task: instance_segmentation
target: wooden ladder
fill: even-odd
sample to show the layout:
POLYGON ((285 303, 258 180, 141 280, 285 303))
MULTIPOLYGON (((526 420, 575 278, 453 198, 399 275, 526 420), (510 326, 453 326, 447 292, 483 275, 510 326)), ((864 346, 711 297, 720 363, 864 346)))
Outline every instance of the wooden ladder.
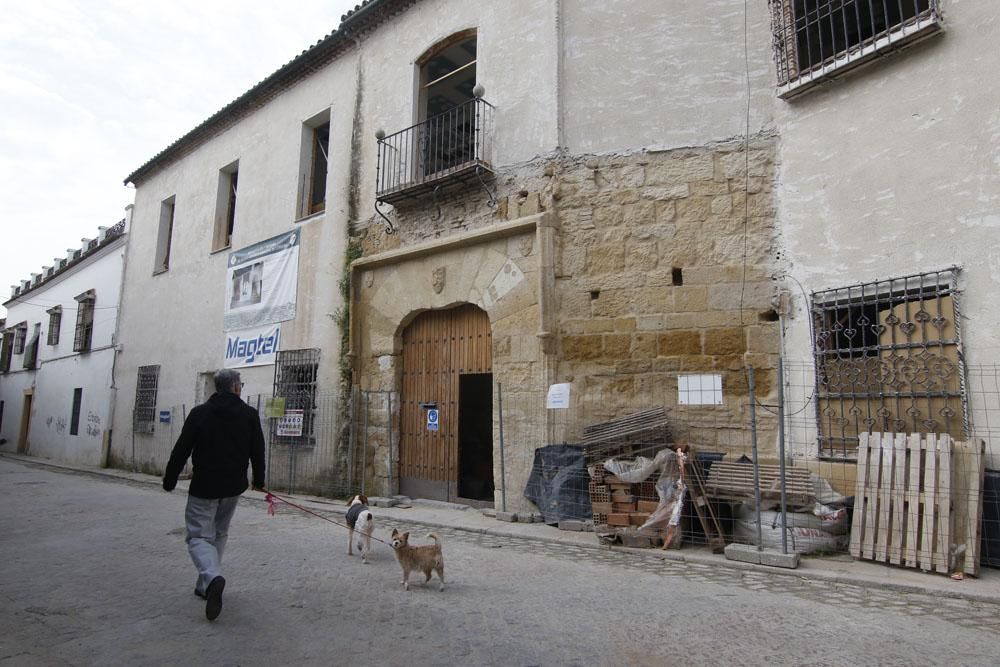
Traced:
POLYGON ((689 499, 713 553, 721 553, 725 548, 726 544, 723 530, 716 514, 706 494, 704 474, 701 464, 697 461, 689 460, 685 465, 686 473, 685 478, 689 499))

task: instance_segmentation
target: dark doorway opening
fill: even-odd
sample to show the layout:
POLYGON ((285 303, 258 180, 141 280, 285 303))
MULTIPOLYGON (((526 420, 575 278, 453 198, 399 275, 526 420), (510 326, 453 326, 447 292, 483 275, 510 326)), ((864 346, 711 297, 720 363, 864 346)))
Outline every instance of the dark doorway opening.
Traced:
POLYGON ((493 386, 491 373, 463 374, 459 376, 459 468, 458 495, 463 499, 479 501, 492 504, 494 500, 492 422, 493 386))

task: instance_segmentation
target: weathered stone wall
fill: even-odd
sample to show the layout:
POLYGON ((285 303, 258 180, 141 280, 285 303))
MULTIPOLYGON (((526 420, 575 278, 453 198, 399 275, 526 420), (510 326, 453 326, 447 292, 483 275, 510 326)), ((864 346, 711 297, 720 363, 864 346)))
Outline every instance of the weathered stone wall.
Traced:
MULTIPOLYGON (((400 336, 404 327, 418 312, 470 302, 487 310, 493 331, 493 375, 503 388, 507 509, 518 509, 536 447, 579 440, 584 425, 649 407, 670 408, 675 433, 708 450, 745 451, 750 445, 746 364, 755 366, 758 400, 774 392, 779 337, 770 267, 775 264, 774 138, 759 136, 745 153, 742 141, 670 151, 601 156, 545 157, 507 171, 491 182, 492 194, 476 186, 390 214, 397 233, 386 236, 375 217, 362 238, 365 256, 354 265, 355 382, 363 387, 399 391, 400 336), (677 406, 677 376, 689 373, 720 373, 723 379, 724 405, 708 407, 677 406), (553 382, 572 383, 570 410, 544 410, 545 390, 553 382), (513 290, 490 294, 490 287, 505 265, 512 264, 525 276, 513 290), (434 291, 433 274, 443 267, 448 278, 439 293, 434 291)), ((759 412, 759 440, 765 456, 773 451, 775 423, 766 412, 759 412)), ((375 488, 393 485, 383 452, 370 453, 375 488)), ((498 505, 502 487, 497 415, 495 422, 494 454, 498 505)))

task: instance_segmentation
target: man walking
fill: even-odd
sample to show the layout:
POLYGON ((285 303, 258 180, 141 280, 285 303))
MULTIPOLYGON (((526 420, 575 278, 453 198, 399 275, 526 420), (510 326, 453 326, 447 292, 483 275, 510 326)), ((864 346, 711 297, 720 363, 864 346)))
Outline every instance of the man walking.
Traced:
POLYGON ((186 539, 189 553, 199 573, 194 594, 206 600, 205 616, 212 621, 221 613, 225 580, 221 573, 221 562, 230 524, 240 495, 247 489, 247 462, 252 466, 252 482, 254 490, 263 490, 265 475, 265 445, 258 412, 244 403, 240 397, 242 386, 239 373, 225 368, 214 375, 215 392, 206 402, 193 408, 187 418, 169 459, 163 479, 163 488, 168 492, 174 490, 179 475, 188 459, 192 457, 193 471, 185 513, 186 539))

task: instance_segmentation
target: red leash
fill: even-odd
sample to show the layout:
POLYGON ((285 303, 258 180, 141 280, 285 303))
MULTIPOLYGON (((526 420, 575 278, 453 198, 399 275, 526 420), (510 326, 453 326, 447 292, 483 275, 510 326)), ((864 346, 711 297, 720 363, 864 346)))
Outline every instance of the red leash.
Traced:
MULTIPOLYGON (((350 530, 350 527, 345 524, 338 522, 309 509, 295 503, 284 497, 267 490, 263 490, 266 494, 266 500, 268 504, 268 514, 274 517, 275 511, 276 501, 284 503, 301 511, 343 528, 350 530)), ((392 545, 372 535, 371 539, 391 547, 392 545)))

